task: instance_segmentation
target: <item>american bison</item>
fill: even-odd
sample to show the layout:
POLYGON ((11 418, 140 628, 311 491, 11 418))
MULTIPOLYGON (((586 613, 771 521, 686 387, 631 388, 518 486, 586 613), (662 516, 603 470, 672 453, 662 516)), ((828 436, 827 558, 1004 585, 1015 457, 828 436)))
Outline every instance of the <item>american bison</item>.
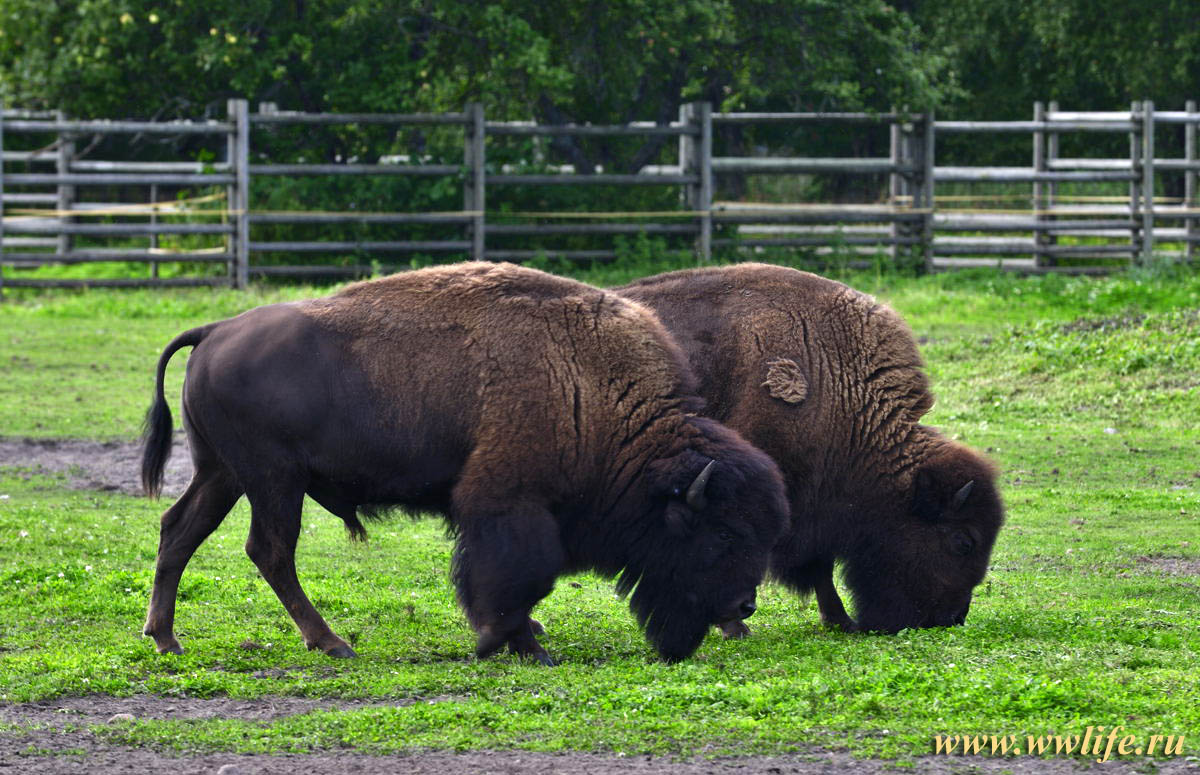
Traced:
POLYGON ((354 538, 365 534, 361 519, 392 507, 443 514, 456 541, 452 574, 460 602, 477 633, 477 655, 484 657, 504 647, 549 665, 552 660, 536 639, 529 613, 561 574, 590 569, 616 580, 648 638, 666 661, 693 654, 710 625, 753 613, 756 587, 766 573, 768 552, 786 526, 787 504, 781 476, 772 459, 717 422, 697 415, 694 379, 680 351, 650 311, 613 293, 513 265, 471 263, 420 270, 350 286, 327 298, 266 306, 182 333, 169 344, 159 359, 154 400, 148 413, 142 476, 147 493, 159 493, 172 423, 163 392, 164 370, 174 351, 191 346, 181 408, 196 472, 186 492, 163 514, 155 578, 144 631, 162 652, 182 652, 172 628, 178 583, 187 561, 244 492, 253 511, 246 551, 294 620, 307 646, 341 658, 355 655, 312 606, 297 580, 294 557, 305 493, 343 521, 354 538))
MULTIPOLYGON (((791 269, 759 264, 744 265, 683 271, 648 278, 614 290, 653 309, 682 347, 698 377, 707 415, 738 431, 780 464, 788 489, 793 527, 772 553, 770 574, 803 595, 815 590, 823 622, 847 629, 895 632, 904 628, 953 625, 965 621, 974 588, 983 579, 1003 515, 994 468, 983 456, 918 422, 934 403, 910 329, 892 309, 840 283, 791 269), (834 586, 831 570, 839 561, 855 604, 857 623, 849 618, 834 586)), ((740 621, 721 626, 728 637, 749 632, 740 621)))

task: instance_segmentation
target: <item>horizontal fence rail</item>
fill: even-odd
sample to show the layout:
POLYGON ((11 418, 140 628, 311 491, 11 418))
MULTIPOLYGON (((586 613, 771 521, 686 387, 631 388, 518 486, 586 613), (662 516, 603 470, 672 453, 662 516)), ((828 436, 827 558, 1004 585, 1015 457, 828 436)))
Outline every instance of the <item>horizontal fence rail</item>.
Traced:
POLYGON ((1193 100, 1180 110, 1158 111, 1151 102, 1133 103, 1128 111, 1060 111, 1055 104, 1035 103, 1032 120, 992 121, 937 120, 930 114, 900 112, 721 113, 702 101, 681 106, 677 120, 606 125, 487 121, 480 104, 445 114, 323 114, 283 111, 266 102, 253 114, 245 100, 229 100, 225 121, 163 121, 69 120, 59 112, 4 110, 0 120, 0 287, 246 284, 252 276, 362 275, 381 269, 374 258, 428 253, 484 260, 524 261, 547 253, 571 260, 610 260, 614 249, 533 250, 504 246, 510 238, 654 235, 686 241, 703 262, 717 249, 747 255, 775 248, 891 258, 914 256, 930 270, 986 265, 1026 272, 1098 272, 1166 257, 1191 261, 1200 242, 1196 134, 1200 115, 1193 100), (279 212, 250 209, 254 179, 309 176, 450 179, 463 189, 462 209, 448 212, 279 212), (365 160, 275 163, 266 158, 264 136, 291 127, 347 127, 447 127, 462 134, 462 160, 396 156, 365 160), (488 138, 639 138, 678 147, 677 161, 646 163, 638 171, 487 165, 488 138), (850 127, 861 132, 888 130, 887 157, 714 156, 714 130, 755 126, 850 127), (546 186, 665 186, 679 189, 679 211, 523 213, 489 204, 488 193, 546 186), (717 176, 861 176, 883 183, 879 201, 861 204, 721 202, 715 196, 717 176), (1015 135, 1031 137, 1032 154, 1029 166, 970 166, 939 162, 937 137, 1015 135), (206 162, 178 159, 139 161, 84 158, 101 138, 108 137, 185 137, 214 144, 206 162), (324 240, 263 238, 263 228, 304 225, 329 228, 379 226, 443 227, 453 232, 444 238, 378 239, 328 237, 324 240), (150 276, 99 279, 29 275, 41 266, 115 263, 146 263, 150 276), (1126 137, 1130 153, 1120 159, 1060 155, 1060 139, 1075 134, 1126 137), (269 264, 255 258, 268 254, 362 256, 348 265, 269 264), (1160 158, 1154 141, 1159 126, 1184 135, 1183 158, 1160 158), (225 267, 222 275, 159 277, 162 264, 225 267), (955 194, 968 186, 1006 186, 1015 203, 1006 209, 999 194, 955 194), (1183 177, 1182 195, 1169 200, 1156 193, 1164 175, 1183 177), (1101 185, 1105 196, 1064 195, 1063 186, 1101 185), (137 190, 145 204, 129 204, 137 190))

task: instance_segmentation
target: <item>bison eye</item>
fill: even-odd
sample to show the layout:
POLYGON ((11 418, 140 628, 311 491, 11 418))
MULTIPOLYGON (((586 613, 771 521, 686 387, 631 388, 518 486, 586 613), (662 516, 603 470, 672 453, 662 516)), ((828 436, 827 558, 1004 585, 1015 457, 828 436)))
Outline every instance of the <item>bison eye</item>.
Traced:
POLYGON ((722 528, 717 531, 717 536, 719 540, 725 543, 729 543, 733 541, 734 535, 729 529, 722 528))
POLYGON ((963 532, 958 532, 950 537, 950 550, 956 555, 961 556, 965 556, 969 554, 973 551, 975 544, 974 540, 967 534, 963 532))

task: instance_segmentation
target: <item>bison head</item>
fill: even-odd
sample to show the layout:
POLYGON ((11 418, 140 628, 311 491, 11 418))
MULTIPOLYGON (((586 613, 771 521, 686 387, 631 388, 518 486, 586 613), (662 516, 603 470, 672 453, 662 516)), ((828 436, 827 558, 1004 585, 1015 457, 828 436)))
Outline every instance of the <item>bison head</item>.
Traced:
POLYGON ((756 589, 766 573, 771 549, 786 526, 788 512, 784 487, 778 469, 770 458, 724 427, 695 418, 705 429, 704 445, 652 463, 648 470, 651 531, 644 538, 637 557, 623 572, 617 588, 623 593, 635 588, 629 603, 647 637, 666 661, 676 661, 692 655, 713 623, 746 617, 754 612, 756 589))
POLYGON ((859 629, 892 633, 902 629, 957 625, 965 622, 974 589, 985 575, 994 541, 1003 521, 1003 507, 995 485, 996 472, 987 460, 964 446, 949 441, 914 474, 910 496, 876 510, 870 532, 866 530, 854 548, 844 557, 845 580, 854 597, 859 629))

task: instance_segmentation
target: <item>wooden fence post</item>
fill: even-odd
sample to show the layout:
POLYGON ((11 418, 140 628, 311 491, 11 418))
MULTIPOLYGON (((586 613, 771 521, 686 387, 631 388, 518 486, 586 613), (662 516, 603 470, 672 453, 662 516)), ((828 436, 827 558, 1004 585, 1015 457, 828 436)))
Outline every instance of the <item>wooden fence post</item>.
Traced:
POLYGON ((3 220, 5 211, 4 202, 4 165, 3 161, 4 141, 4 106, 3 101, 0 101, 0 298, 3 298, 4 286, 3 265, 4 245, 4 229, 3 220))
MULTIPOLYGON (((694 172, 695 150, 696 138, 684 132, 679 137, 678 166, 681 175, 687 175, 694 172)), ((691 127, 694 123, 694 111, 695 103, 684 103, 679 106, 679 123, 685 127, 691 127)), ((698 197, 697 186, 688 182, 684 187, 684 205, 687 210, 694 210, 698 197)))
MULTIPOLYGON (((56 170, 58 175, 65 176, 71 173, 70 167, 74 154, 75 146, 71 135, 59 129, 57 136, 56 170)), ((70 185, 58 185, 57 190, 56 208, 59 212, 57 218, 60 223, 65 225, 74 222, 74 218, 64 214, 72 209, 76 198, 75 187, 70 185)), ((69 234, 59 234, 57 248, 58 254, 65 254, 71 252, 74 246, 73 236, 69 234)), ((55 120, 60 123, 66 121, 62 110, 55 111, 55 120)))
MULTIPOLYGON (((899 119, 889 122, 889 159, 893 167, 888 178, 888 206, 894 210, 898 207, 900 177, 897 169, 901 163, 900 156, 900 144, 899 119)), ((899 253, 897 242, 899 235, 897 220, 892 220, 889 225, 889 235, 892 241, 890 252, 893 265, 898 261, 899 253)), ((894 107, 891 112, 897 113, 894 107)))
POLYGON ((708 263, 711 259, 713 180, 711 103, 702 101, 680 105, 680 123, 696 130, 697 134, 680 134, 679 147, 679 159, 680 173, 684 175, 696 175, 699 182, 685 184, 685 202, 688 209, 698 214, 699 233, 696 241, 695 250, 701 263, 708 263))
MULTIPOLYGON (((1188 115, 1188 121, 1185 125, 1185 160, 1190 164, 1195 163, 1197 159, 1196 137, 1197 129, 1196 120, 1197 104, 1195 100, 1188 100, 1185 105, 1185 110, 1188 115)), ((1197 206, 1196 190, 1197 176, 1197 170, 1190 169, 1185 172, 1185 184, 1184 207, 1189 210, 1194 210, 1197 206)), ((1193 216, 1186 218, 1186 235, 1185 260, 1189 262, 1193 261, 1195 250, 1195 240, 1197 236, 1197 219, 1193 216)))
MULTIPOLYGON (((889 156, 893 169, 889 176, 889 205, 894 213, 910 193, 909 179, 906 172, 901 172, 899 168, 907 165, 911 162, 909 150, 910 145, 908 135, 904 128, 904 123, 899 110, 893 108, 891 112, 897 116, 889 123, 889 156)), ((901 252, 900 239, 911 234, 906 222, 894 218, 890 223, 889 231, 892 242, 890 253, 894 265, 899 260, 901 252)))
POLYGON ((922 178, 921 183, 921 207, 926 209, 922 223, 922 240, 926 273, 934 271, 934 223, 935 189, 934 171, 935 165, 935 116, 931 108, 924 115, 923 135, 921 149, 922 178))
POLYGON ((1146 100, 1142 104, 1142 140, 1143 144, 1142 159, 1143 163, 1142 186, 1142 247, 1141 260, 1144 265, 1148 265, 1153 261, 1154 239, 1154 206, 1155 174, 1154 165, 1155 145, 1154 102, 1146 100))
MULTIPOLYGON (((157 205, 158 185, 150 185, 150 209, 149 218, 151 226, 157 226, 157 205)), ((159 246, 159 241, 157 232, 152 231, 149 237, 149 249, 152 254, 159 246)), ((156 261, 150 261, 150 272, 152 278, 159 278, 159 272, 160 262, 156 261)))
POLYGON ((1140 245, 1142 240, 1140 215, 1141 209, 1139 201, 1140 195, 1139 179, 1142 174, 1141 145, 1138 128, 1136 126, 1136 115, 1140 108, 1140 103, 1135 101, 1130 104, 1130 116, 1131 122, 1134 126, 1130 132, 1130 169, 1132 176, 1129 186, 1131 230, 1131 261, 1136 263, 1140 254, 1140 245))
POLYGON ((700 220, 699 258, 702 263, 708 263, 711 259, 713 186, 712 141, 712 104, 705 101, 697 104, 697 120, 701 132, 698 147, 698 169, 700 177, 699 196, 700 194, 699 209, 702 213, 700 220))
POLYGON ((229 99, 227 106, 228 118, 233 125, 227 142, 229 163, 234 173, 234 183, 226 204, 234 224, 234 264, 230 268, 231 278, 235 288, 243 289, 248 286, 249 264, 249 223, 248 219, 249 201, 249 126, 248 103, 247 99, 229 99))
MULTIPOLYGON (((1033 152, 1032 165, 1035 174, 1045 172, 1047 168, 1046 159, 1046 131, 1042 128, 1035 128, 1032 137, 1033 152)), ((1040 227, 1043 220, 1044 201, 1043 197, 1045 183, 1035 178, 1032 184, 1032 204, 1034 212, 1035 226, 1040 227)), ((1034 251, 1034 266, 1039 268, 1043 266, 1047 255, 1043 249, 1043 238, 1044 232, 1039 228, 1035 228, 1033 233, 1034 251)), ((1033 108, 1033 121, 1039 125, 1045 123, 1045 107, 1041 101, 1035 101, 1033 108)))
MULTIPOLYGON (((1059 132, 1051 131, 1047 134, 1046 149, 1046 169, 1055 169, 1055 162, 1059 157, 1059 132)), ((1058 183, 1051 181, 1045 186, 1046 211, 1053 211, 1056 206, 1058 183)), ((1058 245, 1058 238, 1056 234, 1047 234, 1043 232, 1043 244, 1053 246, 1058 245)), ((1047 108, 1049 113, 1053 114, 1058 112, 1060 104, 1056 101, 1050 101, 1047 108)), ((1057 264, 1057 258, 1052 254, 1047 256, 1047 263, 1053 265, 1057 264)), ((1056 216, 1048 213, 1046 219, 1050 221, 1056 220, 1056 216)))
POLYGON ((464 184, 464 210, 474 211, 468 224, 468 234, 471 241, 471 259, 477 261, 484 261, 485 253, 485 140, 486 126, 484 112, 482 103, 469 103, 465 110, 469 122, 465 127, 464 156, 464 165, 467 169, 464 184))

